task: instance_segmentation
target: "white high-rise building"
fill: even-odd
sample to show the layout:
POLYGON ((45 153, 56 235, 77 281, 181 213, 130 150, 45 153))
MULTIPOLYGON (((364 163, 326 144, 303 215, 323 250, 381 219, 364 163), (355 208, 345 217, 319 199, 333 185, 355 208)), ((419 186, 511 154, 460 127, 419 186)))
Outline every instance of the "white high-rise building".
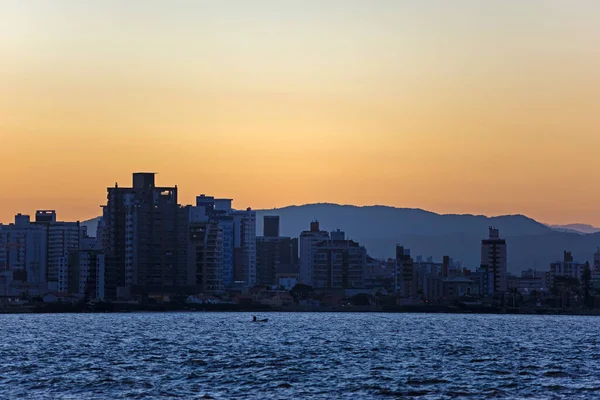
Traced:
POLYGON ((481 251, 481 267, 483 271, 487 272, 487 294, 502 293, 507 291, 507 248, 506 241, 500 238, 498 229, 490 227, 488 239, 482 240, 481 251))
POLYGON ((306 285, 314 286, 314 268, 317 245, 320 243, 329 239, 329 233, 325 231, 320 231, 319 225, 319 221, 313 221, 310 226, 310 230, 302 232, 300 235, 300 261, 299 282, 306 285))

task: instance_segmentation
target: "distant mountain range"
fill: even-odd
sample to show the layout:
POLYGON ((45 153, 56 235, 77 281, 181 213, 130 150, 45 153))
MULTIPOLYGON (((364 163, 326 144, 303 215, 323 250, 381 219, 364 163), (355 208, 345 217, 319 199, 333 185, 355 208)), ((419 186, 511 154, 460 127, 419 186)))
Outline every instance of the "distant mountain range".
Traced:
MULTIPOLYGON (((263 231, 262 216, 267 215, 279 215, 281 236, 298 236, 301 231, 308 230, 311 221, 318 220, 322 230, 340 229, 346 232, 346 236, 363 244, 372 257, 394 257, 396 244, 401 244, 410 249, 412 255, 432 256, 436 260, 441 260, 445 254, 472 269, 478 268, 480 261, 480 242, 488 235, 488 226, 494 226, 507 241, 509 270, 515 273, 528 268, 547 270, 551 262, 562 259, 563 250, 571 250, 576 260, 591 261, 594 253, 600 245, 600 229, 581 224, 558 226, 549 226, 522 215, 511 215, 492 217, 477 215, 443 215, 418 209, 411 209, 382 206, 358 206, 321 203, 257 211, 257 234, 261 235, 263 231)), ((98 218, 84 222, 91 234, 95 233, 98 218)))
POLYGON ((597 233, 600 232, 600 228, 591 225, 585 224, 568 224, 566 225, 547 225, 552 229, 565 232, 569 232, 583 234, 597 233))

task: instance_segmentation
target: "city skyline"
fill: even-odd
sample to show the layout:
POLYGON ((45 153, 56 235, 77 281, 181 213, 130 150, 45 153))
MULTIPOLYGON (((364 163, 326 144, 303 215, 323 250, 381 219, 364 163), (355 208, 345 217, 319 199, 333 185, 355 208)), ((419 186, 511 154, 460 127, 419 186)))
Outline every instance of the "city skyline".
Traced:
POLYGON ((143 2, 7 1, 0 4, 1 62, 0 133, 5 167, 0 172, 0 220, 9 222, 14 213, 53 208, 67 220, 85 220, 99 215, 105 188, 128 180, 131 171, 158 170, 160 182, 182 186, 181 203, 190 204, 198 193, 218 193, 236 200, 235 207, 260 209, 319 202, 362 205, 381 204, 447 213, 496 215, 521 214, 551 224, 586 223, 599 226, 596 152, 600 139, 596 105, 600 103, 600 83, 595 78, 600 62, 599 2, 585 1, 447 2, 356 1, 252 2, 143 2))

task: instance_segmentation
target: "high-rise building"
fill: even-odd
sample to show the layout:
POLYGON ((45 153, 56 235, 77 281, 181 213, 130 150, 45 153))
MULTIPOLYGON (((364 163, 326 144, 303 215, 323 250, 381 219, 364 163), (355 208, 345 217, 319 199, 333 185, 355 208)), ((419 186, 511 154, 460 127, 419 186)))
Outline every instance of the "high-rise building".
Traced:
POLYGON ((177 187, 155 187, 155 173, 133 173, 133 187, 125 188, 117 186, 108 189, 107 203, 103 211, 103 246, 105 254, 106 277, 105 282, 105 298, 112 299, 131 296, 132 291, 138 293, 177 291, 187 283, 187 261, 186 257, 187 243, 182 239, 186 237, 189 228, 186 210, 179 206, 177 200, 177 187))
POLYGON ((487 276, 487 294, 491 295, 497 293, 503 293, 507 291, 507 245, 505 240, 500 238, 498 229, 490 227, 488 239, 483 239, 481 246, 481 269, 487 276))
POLYGON ((344 240, 337 230, 336 238, 319 242, 315 245, 314 254, 313 287, 317 289, 339 289, 364 288, 364 277, 367 267, 367 252, 365 248, 352 240, 344 240))
POLYGON ((78 249, 81 235, 82 235, 80 222, 65 222, 57 221, 56 211, 52 210, 38 210, 36 213, 35 223, 45 227, 47 234, 47 275, 48 289, 61 292, 62 291, 59 282, 59 271, 67 269, 68 263, 68 255, 70 251, 78 249))
POLYGON ((297 273, 298 263, 298 239, 287 237, 266 237, 257 237, 257 285, 270 286, 278 285, 277 275, 281 274, 286 274, 297 273))
POLYGON ((280 233, 279 216, 271 216, 265 215, 263 218, 263 237, 279 237, 280 233))
POLYGON ((400 245, 396 245, 396 266, 397 270, 396 281, 396 291, 406 298, 413 298, 417 296, 418 283, 417 274, 412 257, 410 255, 410 250, 400 245))
POLYGON ((300 283, 311 286, 314 285, 313 277, 315 256, 316 254, 316 247, 318 243, 329 239, 329 233, 325 231, 321 231, 318 220, 310 223, 310 230, 302 232, 300 235, 300 268, 299 275, 300 283))
POLYGON ((188 251, 188 284, 194 285, 198 292, 209 294, 221 293, 224 291, 223 270, 223 229, 218 220, 214 219, 207 211, 204 207, 190 207, 190 223, 188 251), (201 209, 199 213, 194 212, 196 209, 201 209))
POLYGON ((279 216, 264 216, 264 236, 257 238, 257 284, 264 286, 273 286, 278 284, 277 275, 282 274, 297 273, 298 263, 298 238, 282 237, 279 236, 279 216))
POLYGON ((28 215, 17 214, 14 224, 4 225, 0 224, 0 295, 11 296, 27 294, 32 295, 43 295, 47 288, 47 233, 45 227, 32 224, 28 215))
POLYGON ((196 198, 196 207, 205 207, 206 213, 211 219, 217 221, 222 230, 223 240, 223 253, 222 257, 223 267, 223 286, 230 287, 234 282, 234 243, 235 239, 234 230, 234 219, 232 215, 232 199, 222 199, 216 198, 202 194, 196 198))
POLYGON ((82 299, 89 300, 104 300, 104 289, 105 269, 104 256, 101 243, 96 237, 91 237, 83 236, 80 241, 80 246, 78 250, 69 250, 68 266, 59 270, 59 292, 70 293, 76 295, 82 299))
POLYGON ((234 282, 249 287, 256 285, 256 213, 249 208, 245 211, 237 210, 232 210, 230 213, 233 218, 234 226, 234 282))

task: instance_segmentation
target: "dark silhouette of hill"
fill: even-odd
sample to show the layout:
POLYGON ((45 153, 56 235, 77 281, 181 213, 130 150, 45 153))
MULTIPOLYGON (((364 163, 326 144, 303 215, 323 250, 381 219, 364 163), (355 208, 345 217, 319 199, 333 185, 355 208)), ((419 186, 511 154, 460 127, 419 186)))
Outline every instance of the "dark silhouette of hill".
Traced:
MULTIPOLYGON (((533 268, 540 270, 549 270, 549 263, 562 259, 563 250, 571 250, 577 261, 591 261, 600 241, 600 233, 588 234, 558 231, 523 215, 510 215, 494 217, 488 217, 480 215, 442 215, 419 209, 409 209, 384 206, 357 206, 320 203, 266 210, 257 210, 257 235, 261 235, 263 231, 262 216, 267 215, 280 215, 281 235, 296 237, 303 231, 308 230, 311 220, 319 220, 322 229, 330 231, 338 228, 346 232, 346 236, 365 245, 370 255, 376 257, 394 257, 396 244, 401 244, 410 249, 413 256, 421 255, 425 257, 431 256, 439 262, 444 254, 462 262, 467 268, 476 269, 480 262, 480 241, 487 236, 489 225, 500 229, 501 236, 507 239, 509 270, 518 274, 522 269, 533 268)), ((85 222, 91 233, 95 232, 96 219, 85 222)))

